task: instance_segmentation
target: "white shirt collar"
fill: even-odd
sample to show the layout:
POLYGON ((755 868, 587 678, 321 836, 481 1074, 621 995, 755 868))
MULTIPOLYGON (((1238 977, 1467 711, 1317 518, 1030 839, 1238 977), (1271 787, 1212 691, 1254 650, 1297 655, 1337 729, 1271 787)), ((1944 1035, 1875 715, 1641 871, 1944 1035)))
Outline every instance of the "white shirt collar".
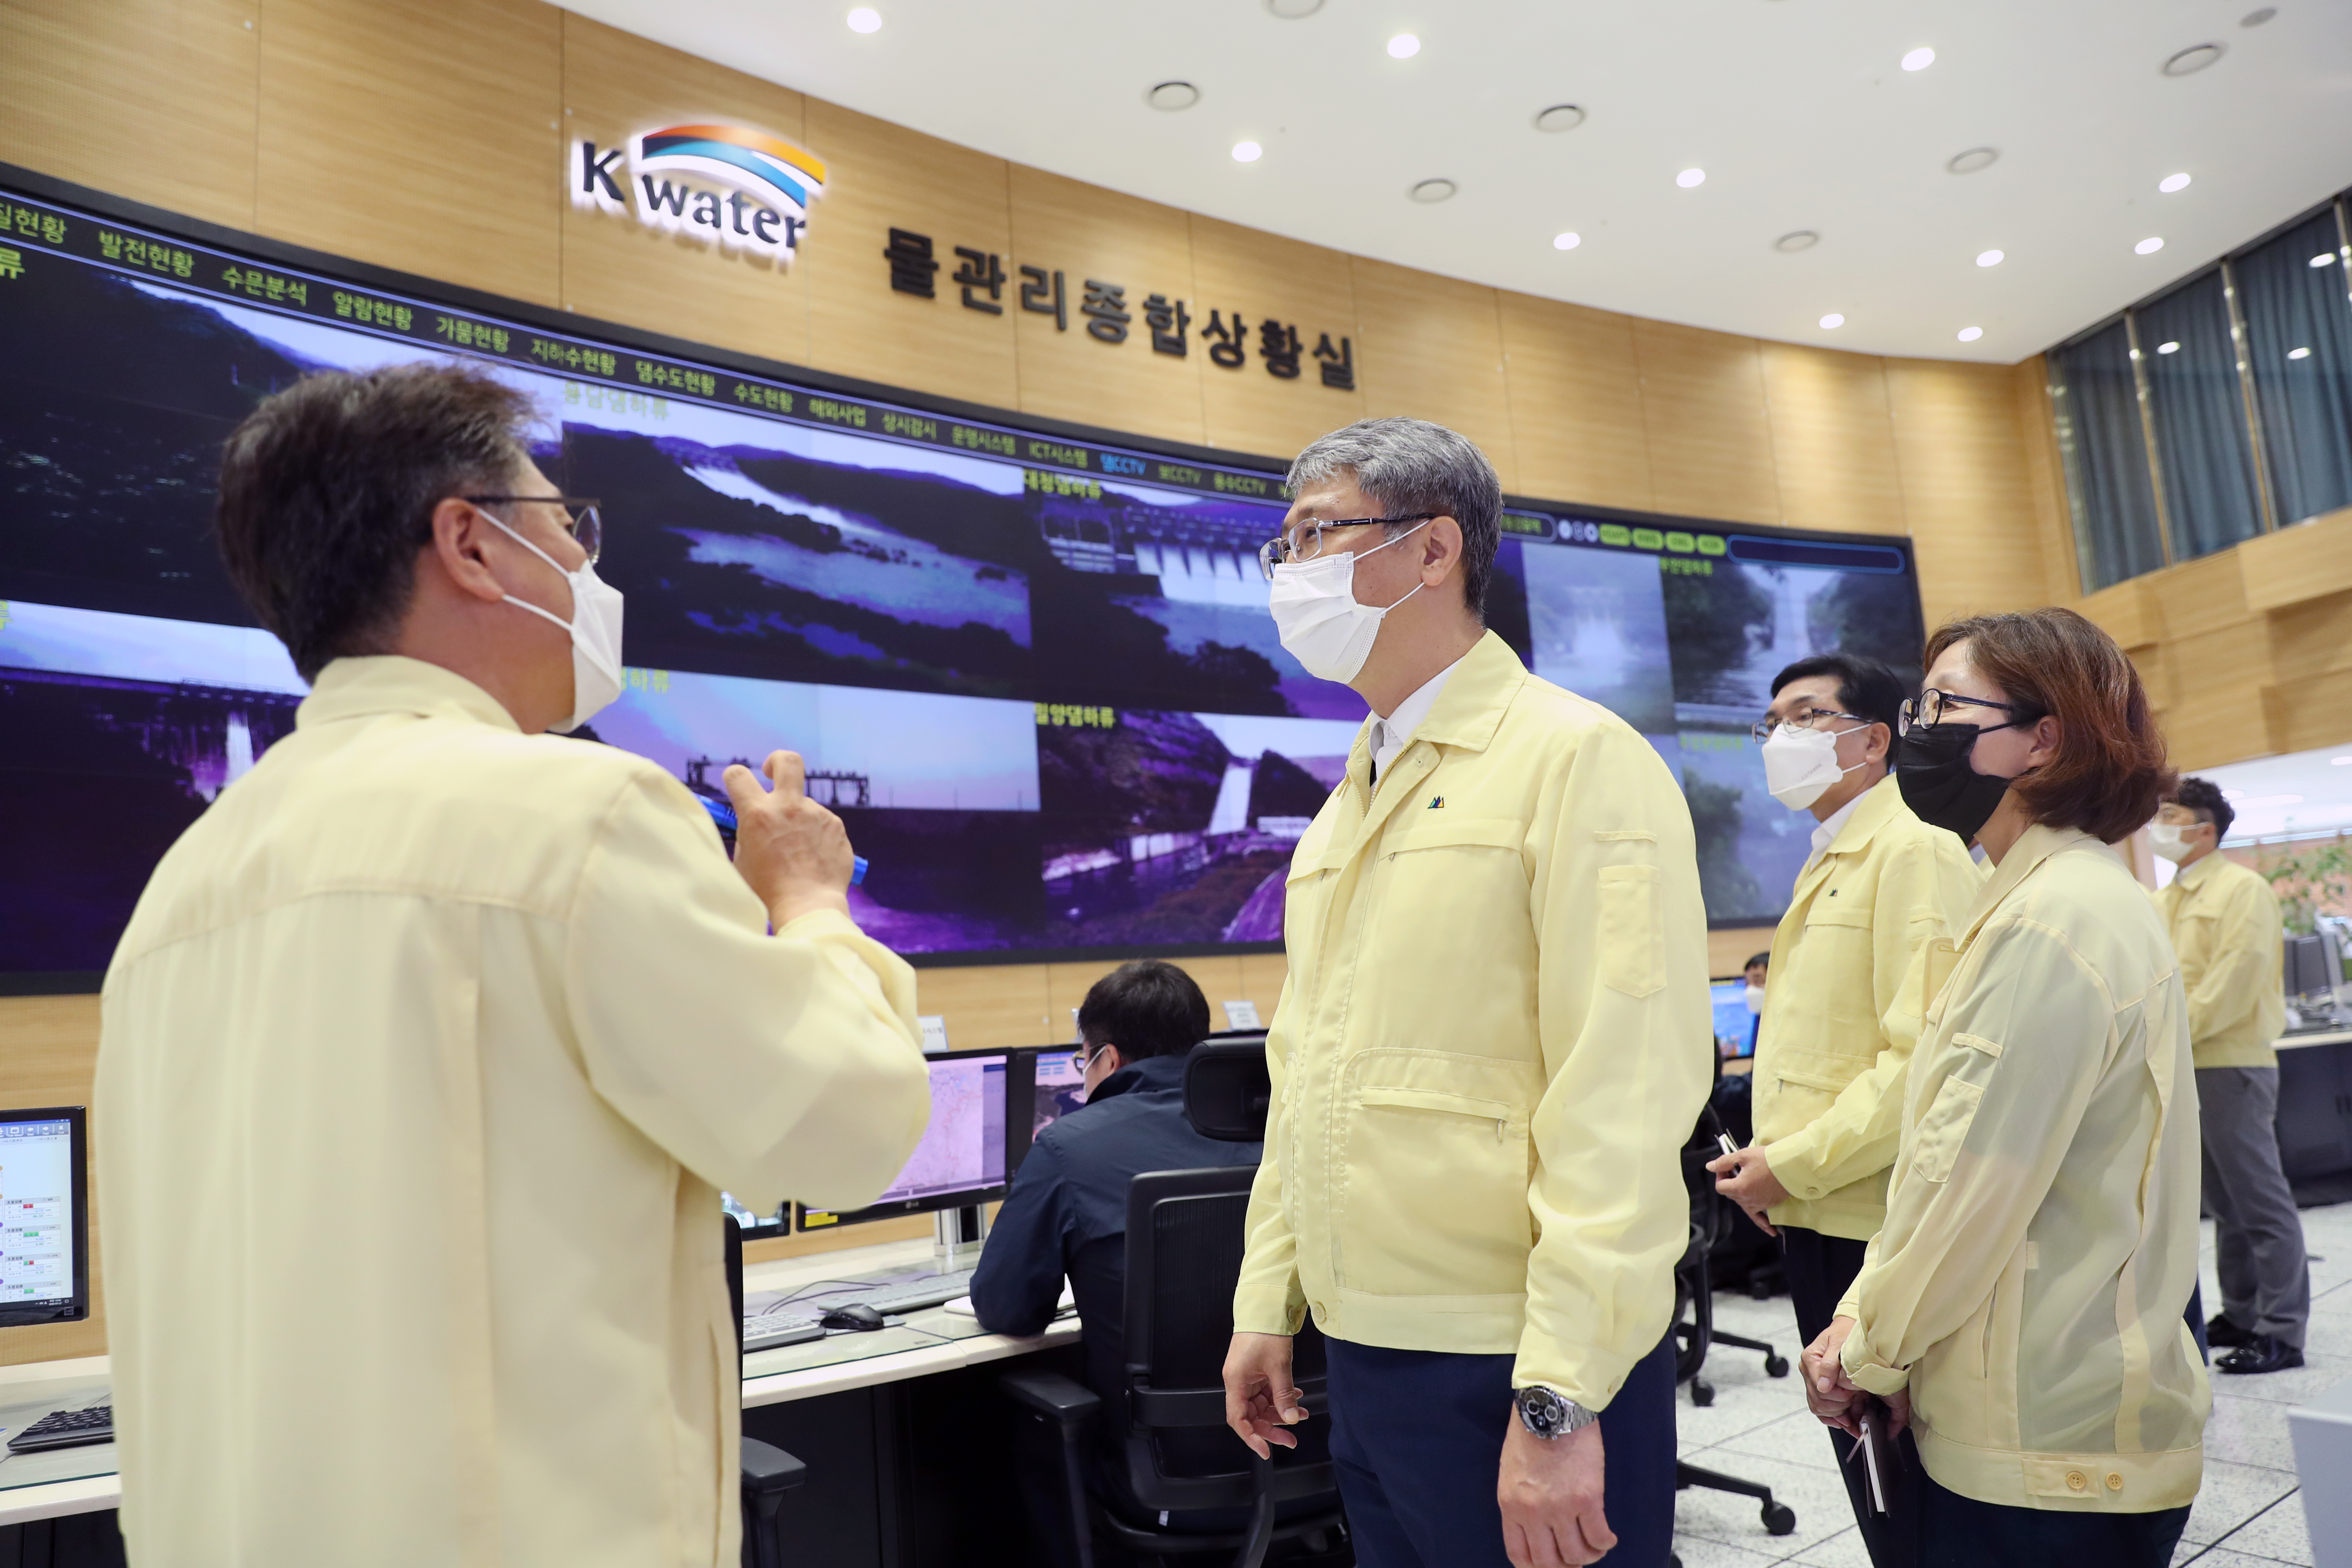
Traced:
POLYGON ((1824 853, 1870 791, 1860 792, 1826 819, 1819 822, 1811 833, 1808 866, 1824 853))
POLYGON ((1385 718, 1374 714, 1371 742, 1373 777, 1378 778, 1409 742, 1415 731, 1427 717, 1450 676, 1462 661, 1457 659, 1398 704, 1392 713, 1385 718))

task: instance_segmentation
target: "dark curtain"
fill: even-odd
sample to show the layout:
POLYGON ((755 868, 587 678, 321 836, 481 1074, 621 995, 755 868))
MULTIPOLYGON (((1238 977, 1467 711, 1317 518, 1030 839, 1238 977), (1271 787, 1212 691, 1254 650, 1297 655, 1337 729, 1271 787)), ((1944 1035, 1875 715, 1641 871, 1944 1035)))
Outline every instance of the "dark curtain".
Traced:
POLYGON ((2221 272, 2218 267, 2135 312, 2139 347, 2148 383, 2152 420, 2175 560, 2186 562, 2255 536, 2261 530, 2260 504, 2246 414, 2221 272))
POLYGON ((2084 590, 2093 591, 2164 565, 2126 328, 2122 321, 2053 352, 2050 356, 2056 428, 2063 458, 2084 590))
POLYGON ((2333 210, 2326 210, 2232 263, 2232 268, 2248 330, 2249 352, 2280 525, 2287 525, 2352 503, 2352 309, 2333 210))

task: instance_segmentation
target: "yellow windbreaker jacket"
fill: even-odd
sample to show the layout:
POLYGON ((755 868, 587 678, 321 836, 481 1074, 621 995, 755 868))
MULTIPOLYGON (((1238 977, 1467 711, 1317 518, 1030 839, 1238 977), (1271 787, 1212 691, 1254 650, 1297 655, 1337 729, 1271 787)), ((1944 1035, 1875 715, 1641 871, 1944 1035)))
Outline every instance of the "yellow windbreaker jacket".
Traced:
POLYGON ((1909 1386, 1922 1461, 1941 1486, 1980 1501, 2016 1507, 2147 1512, 2189 1504, 2201 1482, 2201 1429, 2211 1403, 2205 1371, 2183 1315, 2198 1269, 2200 1141, 2182 992, 2170 946, 2144 891, 2111 850, 2083 832, 2037 826, 2023 835, 1992 876, 1958 942, 1931 942, 1919 969, 1932 1000, 1908 1077, 1902 1142, 1884 1226, 1839 1311, 1856 1320, 1842 1357, 1855 1383, 1881 1394, 1909 1386))
POLYGON ((805 916, 776 934, 685 787, 642 757, 578 740, 523 736, 489 695, 446 669, 403 658, 332 662, 278 742, 167 853, 139 904, 104 984, 94 1122, 126 1533, 135 1560, 195 1568, 708 1568, 737 1562, 739 1386, 717 1189, 765 1211, 788 1195, 843 1206, 866 1202, 893 1177, 929 1118, 911 970, 835 912, 805 916))
POLYGON ((1234 1301, 1237 1330, 1291 1334, 1309 1310, 1325 1332, 1353 1342, 1399 1349, 1517 1354, 1516 1376, 1600 1410, 1666 1331, 1674 1302, 1672 1269, 1688 1244, 1690 1203, 1678 1163, 1710 1082, 1706 931, 1690 817, 1674 777, 1643 736, 1603 709, 1531 676, 1491 632, 1463 659, 1406 749, 1370 788, 1367 728, 1353 746, 1347 774, 1297 846, 1286 884, 1287 982, 1268 1034, 1275 1102, 1249 1214, 1248 1247, 1234 1301))
POLYGON ((2283 964, 2284 931, 2279 903, 2268 881, 2257 872, 2212 852, 2180 872, 2153 896, 2177 952, 2187 1000, 2187 1015, 2196 1068, 2277 1066, 2274 1043, 2284 1026, 2283 964))
POLYGON ((1986 878, 1956 834, 1922 823, 1903 800, 1891 774, 1865 794, 1828 847, 1801 872, 1776 934, 1752 1079, 1755 1141, 1767 1147, 1771 1171, 1792 1195, 1768 1212, 1772 1222, 1864 1242, 1875 1234, 1885 1215, 1886 1176, 1899 1140, 1906 1071, 1919 1027, 1916 991, 1903 994, 1902 980, 1928 940, 1952 935, 1969 913, 1986 878))

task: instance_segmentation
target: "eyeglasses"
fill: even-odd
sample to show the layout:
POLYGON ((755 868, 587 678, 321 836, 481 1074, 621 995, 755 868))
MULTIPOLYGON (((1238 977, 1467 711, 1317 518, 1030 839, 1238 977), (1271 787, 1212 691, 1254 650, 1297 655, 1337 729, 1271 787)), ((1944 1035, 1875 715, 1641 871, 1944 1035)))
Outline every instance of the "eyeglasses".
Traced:
POLYGON ((1766 742, 1775 731, 1784 728, 1793 730, 1816 730, 1823 721, 1843 720, 1864 723, 1878 722, 1854 714, 1827 710, 1815 709, 1790 715, 1782 721, 1760 720, 1751 725, 1750 734, 1753 740, 1760 744, 1766 742))
POLYGON ((1324 549, 1323 536, 1326 531, 1379 525, 1398 525, 1428 521, 1437 514, 1422 514, 1403 517, 1339 520, 1302 523, 1293 533, 1267 541, 1257 552, 1263 576, 1272 581, 1276 565, 1317 559, 1324 549))
POLYGON ((564 529, 585 552, 592 565, 601 555, 601 531, 600 502, 594 498, 563 496, 490 495, 469 495, 459 498, 477 506, 526 502, 557 506, 564 514, 564 529))
POLYGON ((1983 727, 1983 733, 2038 721, 2044 714, 2033 707, 1968 697, 1930 688, 1916 700, 1906 700, 1900 709, 1898 732, 1906 733, 1914 727, 1930 727, 1946 722, 1968 723, 1967 715, 1954 713, 1952 710, 1977 707, 1993 709, 2011 715, 2004 724, 1983 727))
POLYGON ((1110 1048, 1112 1043, 1106 1042, 1090 1053, 1083 1047, 1072 1052, 1070 1061, 1071 1067, 1082 1076, 1089 1069, 1092 1060, 1100 1055, 1102 1051, 1110 1048))

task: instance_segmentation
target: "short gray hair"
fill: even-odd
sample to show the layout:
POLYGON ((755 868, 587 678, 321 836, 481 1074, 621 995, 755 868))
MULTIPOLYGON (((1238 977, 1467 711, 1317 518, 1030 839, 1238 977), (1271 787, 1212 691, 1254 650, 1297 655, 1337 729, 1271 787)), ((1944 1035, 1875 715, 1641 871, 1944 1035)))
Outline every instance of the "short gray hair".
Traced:
POLYGON ((1346 473, 1389 516, 1445 515, 1455 519, 1462 531, 1465 603, 1483 622, 1485 600, 1499 543, 1500 483, 1493 465, 1472 441, 1445 426, 1420 419, 1398 416, 1360 421, 1314 440, 1296 457, 1286 479, 1292 495, 1346 473))

